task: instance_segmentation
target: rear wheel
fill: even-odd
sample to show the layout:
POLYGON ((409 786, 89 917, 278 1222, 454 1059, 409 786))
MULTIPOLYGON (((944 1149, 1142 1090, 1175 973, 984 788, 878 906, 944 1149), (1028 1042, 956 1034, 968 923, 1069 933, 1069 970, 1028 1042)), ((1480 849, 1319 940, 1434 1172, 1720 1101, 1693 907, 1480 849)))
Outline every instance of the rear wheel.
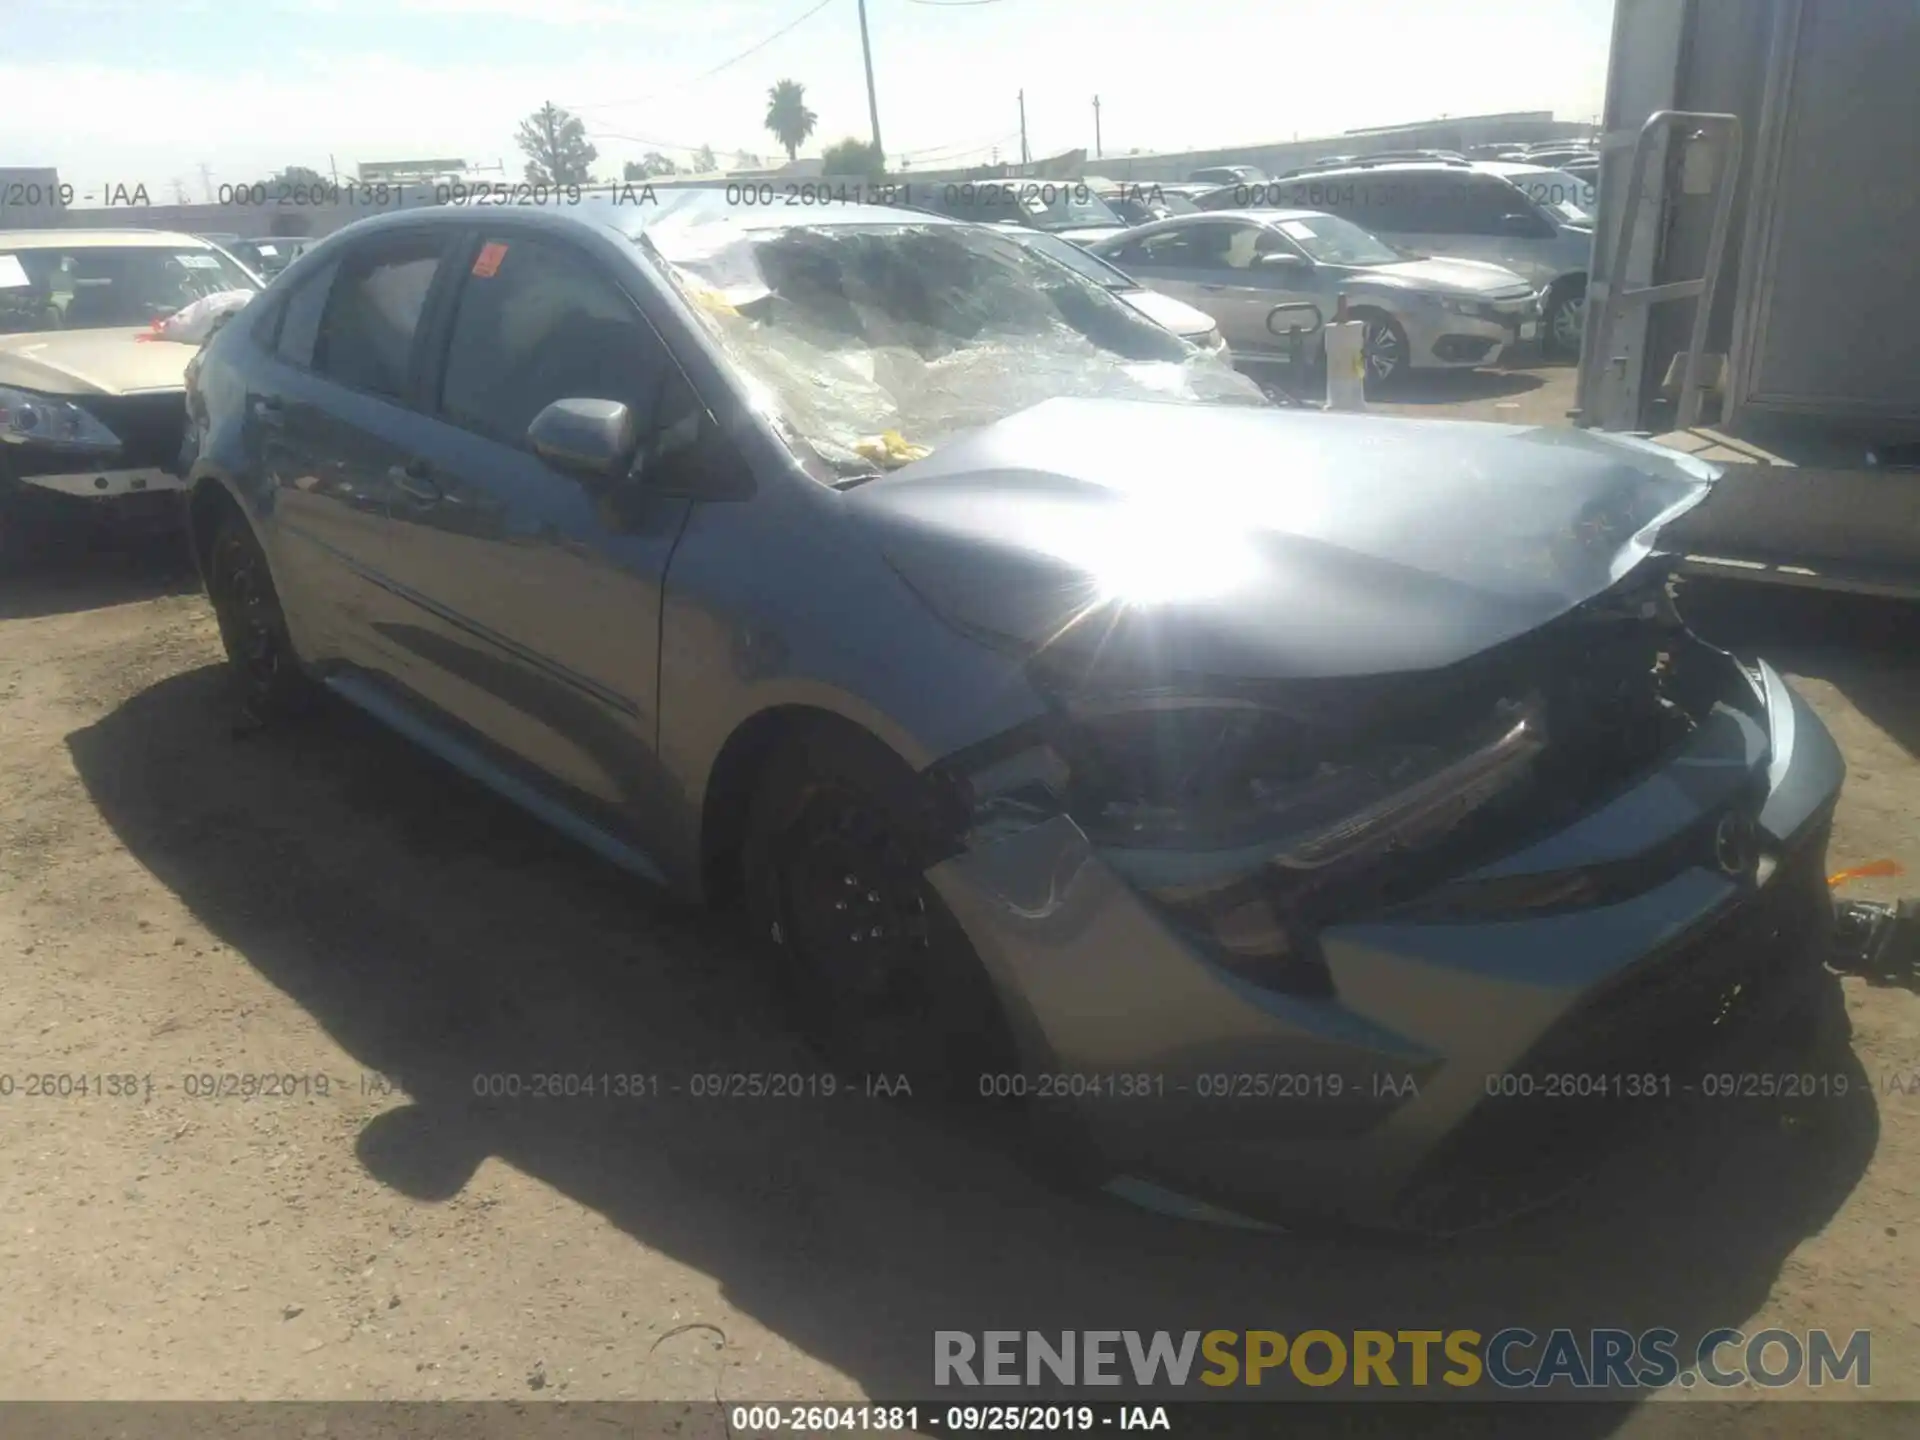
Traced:
POLYGON ((779 988, 807 1040, 850 1081, 860 1075, 907 1077, 913 1098, 960 1101, 979 1097, 983 1075, 1011 1069, 1013 1050, 996 995, 966 936, 925 877, 930 839, 914 776, 892 755, 858 733, 823 726, 796 737, 770 762, 750 814, 743 859, 750 921, 771 947, 779 988))
POLYGON ((243 722, 262 723, 303 713, 311 708, 317 692, 298 664, 287 633, 284 616, 263 552, 244 518, 231 512, 221 517, 209 553, 208 590, 239 695, 243 722))

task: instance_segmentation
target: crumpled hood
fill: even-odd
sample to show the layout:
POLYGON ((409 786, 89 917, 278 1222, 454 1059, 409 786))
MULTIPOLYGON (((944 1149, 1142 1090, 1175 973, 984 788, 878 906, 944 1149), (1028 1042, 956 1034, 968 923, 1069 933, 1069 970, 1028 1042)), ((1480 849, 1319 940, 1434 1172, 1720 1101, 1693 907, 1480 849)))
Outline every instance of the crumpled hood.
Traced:
POLYGON ((198 346, 164 341, 139 342, 133 337, 149 333, 147 326, 0 335, 0 383, 50 395, 79 396, 90 394, 118 395, 141 391, 184 388, 185 367, 198 351, 198 346))
POLYGON ((1531 293, 1533 287, 1514 271, 1490 263, 1448 258, 1427 258, 1397 263, 1352 269, 1355 280, 1375 282, 1397 288, 1457 292, 1490 297, 1497 295, 1516 297, 1531 293))
POLYGON ((899 572, 934 609, 961 627, 1106 667, 1253 679, 1379 674, 1445 666, 1531 630, 1609 588, 1648 555, 1661 526, 1704 499, 1716 470, 1646 444, 1572 429, 1303 413, 1254 408, 1062 398, 1041 403, 844 495, 899 572))

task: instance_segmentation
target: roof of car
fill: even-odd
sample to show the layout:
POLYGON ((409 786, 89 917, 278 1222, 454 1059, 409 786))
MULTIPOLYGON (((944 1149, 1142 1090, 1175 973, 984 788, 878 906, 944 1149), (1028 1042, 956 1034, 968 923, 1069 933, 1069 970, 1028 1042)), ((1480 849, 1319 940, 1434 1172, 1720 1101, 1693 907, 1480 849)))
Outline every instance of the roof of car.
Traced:
POLYGON ((1291 220, 1317 220, 1329 218, 1325 212, 1294 208, 1268 208, 1246 207, 1201 212, 1169 217, 1134 227, 1112 238, 1117 240, 1205 221, 1222 220, 1237 220, 1268 224, 1291 220))
POLYGON ((1493 160, 1473 162, 1473 168, 1483 172, 1503 176, 1549 174, 1563 174, 1561 167, 1527 162, 1493 160))
POLYGON ((469 224, 497 221, 565 228, 582 226, 611 230, 632 238, 667 220, 732 224, 745 231, 845 225, 940 225, 969 223, 942 215, 902 207, 835 201, 792 206, 755 204, 740 198, 754 187, 741 185, 730 202, 726 187, 651 188, 636 183, 551 204, 510 205, 476 202, 414 207, 370 217, 336 233, 419 224, 469 224))
POLYGON ((1381 162, 1369 162, 1362 160, 1346 164, 1314 167, 1295 172, 1284 178, 1319 176, 1354 173, 1409 173, 1442 174, 1456 176, 1475 174, 1475 162, 1436 160, 1397 160, 1381 162))
POLYGON ((0 231, 0 248, 14 251, 71 247, 131 247, 152 248, 205 247, 210 243, 198 236, 178 232, 132 229, 37 229, 16 231, 0 231))

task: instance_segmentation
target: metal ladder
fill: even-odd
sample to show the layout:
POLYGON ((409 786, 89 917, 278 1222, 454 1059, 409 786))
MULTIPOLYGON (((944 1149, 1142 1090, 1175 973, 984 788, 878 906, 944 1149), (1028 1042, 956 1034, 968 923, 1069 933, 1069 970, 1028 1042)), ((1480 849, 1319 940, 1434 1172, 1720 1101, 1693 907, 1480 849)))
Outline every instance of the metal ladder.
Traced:
MULTIPOLYGON (((1623 209, 1605 261, 1607 274, 1590 276, 1587 294, 1588 326, 1580 400, 1582 423, 1591 424, 1602 373, 1625 368, 1628 356, 1611 354, 1616 331, 1629 309, 1689 298, 1696 300, 1678 402, 1677 429, 1691 429, 1698 423, 1700 406, 1700 366, 1730 223, 1743 141, 1741 118, 1734 114, 1661 110, 1650 115, 1634 139, 1623 209), (1615 289, 1614 278, 1627 275, 1649 168, 1660 140, 1670 132, 1684 128, 1688 142, 1717 136, 1715 169, 1709 192, 1715 201, 1703 273, 1699 278, 1615 289)), ((1668 198, 1664 183, 1658 200, 1663 217, 1668 198)))

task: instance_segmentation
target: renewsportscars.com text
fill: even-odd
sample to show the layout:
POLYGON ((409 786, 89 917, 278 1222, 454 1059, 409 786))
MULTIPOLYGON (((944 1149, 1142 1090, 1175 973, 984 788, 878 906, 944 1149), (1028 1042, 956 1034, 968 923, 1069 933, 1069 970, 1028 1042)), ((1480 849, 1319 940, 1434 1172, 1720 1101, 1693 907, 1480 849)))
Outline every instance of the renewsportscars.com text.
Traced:
POLYGON ((1850 1332, 1716 1329, 1685 1348, 1676 1330, 1554 1329, 1543 1333, 1514 1326, 1487 1334, 1469 1329, 1251 1331, 935 1331, 932 1368, 936 1387, 1043 1386, 1171 1388, 1400 1387, 1437 1390, 1639 1390, 1678 1387, 1871 1385, 1871 1331, 1850 1332))

